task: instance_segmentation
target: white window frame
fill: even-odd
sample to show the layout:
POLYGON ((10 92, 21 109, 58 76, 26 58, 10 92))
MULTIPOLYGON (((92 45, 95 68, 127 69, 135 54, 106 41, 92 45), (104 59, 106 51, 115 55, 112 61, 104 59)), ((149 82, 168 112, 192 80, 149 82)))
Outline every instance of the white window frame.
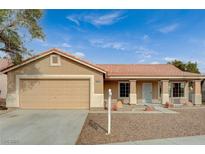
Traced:
POLYGON ((51 55, 50 58, 50 66, 61 66, 61 59, 59 55, 51 55), (53 63, 53 57, 57 57, 58 63, 53 63))
POLYGON ((182 97, 173 97, 173 84, 176 83, 181 83, 182 84, 183 82, 184 86, 186 85, 184 84, 186 83, 182 81, 179 81, 175 82, 171 82, 171 98, 174 99, 181 99, 185 98, 185 94, 186 96, 185 91, 185 87, 184 88, 184 96, 182 97))
POLYGON ((128 96, 129 97, 120 97, 120 83, 129 83, 130 85, 130 82, 128 81, 119 81, 118 84, 118 98, 121 99, 125 99, 129 98, 130 92, 128 96))

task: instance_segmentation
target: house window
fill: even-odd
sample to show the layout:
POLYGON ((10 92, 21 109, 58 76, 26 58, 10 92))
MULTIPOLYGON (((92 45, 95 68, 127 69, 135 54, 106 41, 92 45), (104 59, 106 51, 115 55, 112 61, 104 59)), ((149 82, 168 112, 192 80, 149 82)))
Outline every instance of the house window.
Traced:
POLYGON ((176 83, 172 83, 172 97, 184 97, 185 84, 183 82, 180 82, 176 83))
POLYGON ((50 65, 53 66, 60 66, 61 64, 60 60, 60 56, 56 55, 51 55, 50 58, 50 65))
POLYGON ((130 89, 130 83, 128 82, 120 82, 120 87, 119 91, 120 93, 120 97, 129 97, 130 89))

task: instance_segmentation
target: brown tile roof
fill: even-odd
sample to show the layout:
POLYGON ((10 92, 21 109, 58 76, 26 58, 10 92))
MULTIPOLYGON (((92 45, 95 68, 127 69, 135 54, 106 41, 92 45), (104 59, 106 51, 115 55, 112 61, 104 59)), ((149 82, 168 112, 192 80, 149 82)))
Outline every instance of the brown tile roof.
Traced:
POLYGON ((10 59, 0 59, 0 71, 12 65, 12 63, 10 59))
POLYGON ((108 76, 181 76, 200 76, 200 74, 194 73, 184 72, 174 66, 170 64, 99 64, 97 65, 108 72, 108 76))
POLYGON ((72 58, 81 62, 84 64, 101 71, 105 73, 109 76, 146 76, 150 77, 155 76, 161 76, 170 77, 175 76, 184 77, 199 77, 203 75, 199 74, 186 72, 184 72, 174 66, 170 64, 93 64, 89 62, 72 55, 66 52, 62 52, 60 49, 54 48, 34 56, 25 60, 20 64, 18 65, 14 65, 6 63, 6 61, 2 62, 2 64, 0 60, 0 70, 4 71, 4 73, 28 63, 34 60, 39 57, 52 53, 58 53, 65 56, 72 58))

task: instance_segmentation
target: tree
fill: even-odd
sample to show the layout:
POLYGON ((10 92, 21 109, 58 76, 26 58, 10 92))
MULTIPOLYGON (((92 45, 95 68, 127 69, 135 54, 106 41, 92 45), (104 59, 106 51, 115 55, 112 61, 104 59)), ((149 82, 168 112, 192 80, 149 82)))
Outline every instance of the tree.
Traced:
POLYGON ((189 72, 194 73, 200 73, 198 67, 197 63, 195 62, 187 61, 189 62, 185 63, 179 60, 174 60, 167 63, 170 64, 171 64, 175 66, 180 69, 180 70, 189 72))
POLYGON ((181 70, 184 71, 186 71, 186 64, 179 60, 175 60, 177 59, 174 60, 167 63, 170 64, 171 64, 175 66, 181 70))
POLYGON ((38 38, 36 39, 41 39, 43 40, 45 36, 41 28, 38 23, 39 19, 41 18, 43 14, 42 10, 0 10, 0 51, 1 51, 7 54, 12 60, 14 64, 16 64, 20 63, 25 55, 30 55, 31 51, 26 48, 25 45, 25 40, 29 37, 31 37, 31 39, 38 38), (23 34, 21 33, 26 33, 26 37, 21 35, 23 34))
POLYGON ((196 73, 200 73, 198 67, 197 63, 195 63, 197 62, 193 63, 189 61, 186 65, 186 66, 188 72, 196 73))

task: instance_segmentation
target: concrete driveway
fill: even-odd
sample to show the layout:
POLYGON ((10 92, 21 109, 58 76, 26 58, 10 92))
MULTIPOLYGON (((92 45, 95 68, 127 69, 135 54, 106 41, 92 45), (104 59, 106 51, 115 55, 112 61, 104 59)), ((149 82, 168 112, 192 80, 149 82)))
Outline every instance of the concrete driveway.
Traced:
POLYGON ((80 133, 87 116, 88 111, 84 110, 17 110, 0 115, 0 144, 33 144, 37 145, 58 144, 75 144, 76 141, 80 133))

